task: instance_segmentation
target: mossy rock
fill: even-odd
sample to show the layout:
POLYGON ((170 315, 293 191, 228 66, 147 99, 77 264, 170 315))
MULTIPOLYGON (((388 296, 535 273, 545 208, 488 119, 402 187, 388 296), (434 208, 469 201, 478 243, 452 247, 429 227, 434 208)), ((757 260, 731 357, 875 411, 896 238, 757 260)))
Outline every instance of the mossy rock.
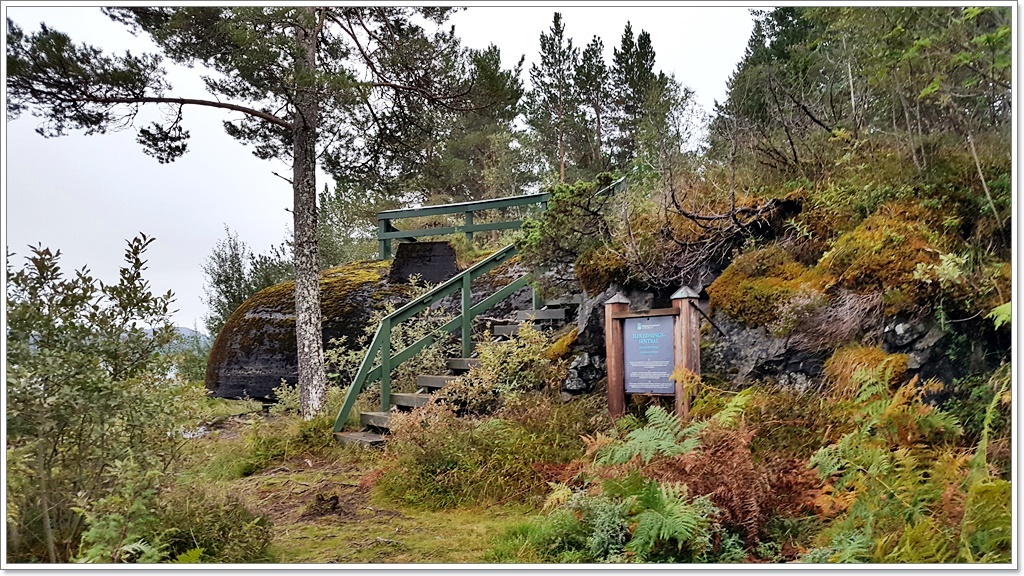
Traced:
MULTIPOLYGON (((288 281, 264 289, 245 301, 227 320, 212 346, 206 373, 206 386, 216 397, 267 400, 274 398, 272 389, 280 385, 282 379, 294 385, 297 381, 297 350, 295 331, 294 281, 288 281)), ((325 343, 342 336, 348 336, 348 345, 355 346, 353 335, 362 334, 365 325, 375 310, 381 309, 389 302, 400 302, 408 299, 410 287, 388 284, 389 261, 362 261, 322 271, 320 280, 323 339, 325 343)))

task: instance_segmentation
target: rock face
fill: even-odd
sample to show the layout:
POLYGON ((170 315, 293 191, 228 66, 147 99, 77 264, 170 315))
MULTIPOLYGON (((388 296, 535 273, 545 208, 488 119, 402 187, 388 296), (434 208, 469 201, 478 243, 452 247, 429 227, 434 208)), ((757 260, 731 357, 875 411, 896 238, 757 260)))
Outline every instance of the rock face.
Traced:
MULTIPOLYGON (((206 386, 216 397, 270 400, 273 396, 272 389, 280 385, 282 378, 291 384, 297 383, 297 352, 295 336, 294 282, 288 281, 262 290, 243 303, 228 319, 212 346, 206 374, 206 386)), ((389 270, 389 261, 351 263, 322 272, 320 281, 323 337, 325 344, 336 337, 361 335, 373 311, 381 309, 389 302, 403 302, 409 298, 408 286, 389 284, 386 280, 389 270)))
POLYGON ((713 315, 713 323, 724 333, 719 333, 712 327, 702 339, 701 361, 702 375, 712 375, 739 388, 757 379, 772 379, 781 384, 805 390, 814 382, 820 380, 824 361, 828 358, 830 352, 807 350, 795 345, 793 338, 779 338, 771 336, 765 327, 745 327, 733 321, 719 311, 713 315))

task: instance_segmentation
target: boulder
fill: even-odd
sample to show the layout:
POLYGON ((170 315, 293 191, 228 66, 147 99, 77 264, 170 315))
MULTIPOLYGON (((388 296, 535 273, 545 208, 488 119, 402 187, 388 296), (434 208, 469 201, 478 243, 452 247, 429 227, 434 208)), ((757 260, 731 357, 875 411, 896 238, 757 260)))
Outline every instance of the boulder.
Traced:
MULTIPOLYGON (((207 366, 206 385, 214 396, 225 398, 249 398, 266 401, 273 400, 273 389, 281 384, 282 379, 293 385, 297 383, 297 349, 295 336, 294 281, 288 281, 267 288, 250 297, 228 318, 213 344, 207 366)), ((382 309, 390 302, 397 304, 409 300, 410 288, 405 285, 388 283, 389 261, 363 261, 344 265, 324 271, 320 280, 323 340, 325 344, 334 339, 347 335, 347 346, 356 346, 354 335, 361 335, 373 312, 382 309)))

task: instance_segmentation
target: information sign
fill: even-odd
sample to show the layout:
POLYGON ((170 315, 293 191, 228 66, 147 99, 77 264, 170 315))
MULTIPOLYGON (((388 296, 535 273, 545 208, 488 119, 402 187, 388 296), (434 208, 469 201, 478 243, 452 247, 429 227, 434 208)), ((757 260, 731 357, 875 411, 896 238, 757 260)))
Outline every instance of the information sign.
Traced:
POLYGON ((670 377, 673 371, 675 360, 674 356, 673 335, 675 316, 654 316, 650 317, 637 317, 625 319, 623 335, 625 393, 674 394, 674 384, 670 377))

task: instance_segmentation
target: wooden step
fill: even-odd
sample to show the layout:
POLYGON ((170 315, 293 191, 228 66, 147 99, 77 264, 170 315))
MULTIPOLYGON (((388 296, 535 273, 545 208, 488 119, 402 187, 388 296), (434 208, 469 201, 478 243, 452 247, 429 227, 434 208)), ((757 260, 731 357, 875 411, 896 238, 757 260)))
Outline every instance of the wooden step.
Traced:
POLYGON ((585 299, 582 294, 578 293, 568 297, 557 298, 550 300, 545 300, 545 305, 556 305, 560 306, 571 305, 581 305, 585 299))
POLYGON ((513 336, 518 334, 519 330, 519 324, 510 324, 508 325, 501 325, 493 326, 492 331, 495 336, 513 336))
POLYGON ((423 406, 431 400, 431 394, 405 393, 392 393, 390 396, 391 404, 394 406, 414 408, 423 406))
POLYGON ((521 310, 516 313, 517 320, 521 322, 529 320, 565 320, 565 310, 560 308, 555 309, 531 310, 521 310))
POLYGON ((418 375, 417 378, 417 386, 421 388, 427 388, 438 389, 443 387, 456 378, 455 376, 418 375))
POLYGON ((342 444, 347 445, 355 444, 370 447, 377 447, 381 446, 385 443, 386 438, 380 434, 372 432, 364 432, 340 432, 334 434, 335 439, 342 444))
POLYGON ((479 366, 479 360, 474 358, 452 358, 447 361, 447 365, 450 370, 457 371, 468 371, 471 367, 479 366))
POLYGON ((387 429, 389 428, 389 422, 390 416, 388 412, 362 412, 360 415, 360 422, 365 426, 370 426, 378 428, 387 429))

